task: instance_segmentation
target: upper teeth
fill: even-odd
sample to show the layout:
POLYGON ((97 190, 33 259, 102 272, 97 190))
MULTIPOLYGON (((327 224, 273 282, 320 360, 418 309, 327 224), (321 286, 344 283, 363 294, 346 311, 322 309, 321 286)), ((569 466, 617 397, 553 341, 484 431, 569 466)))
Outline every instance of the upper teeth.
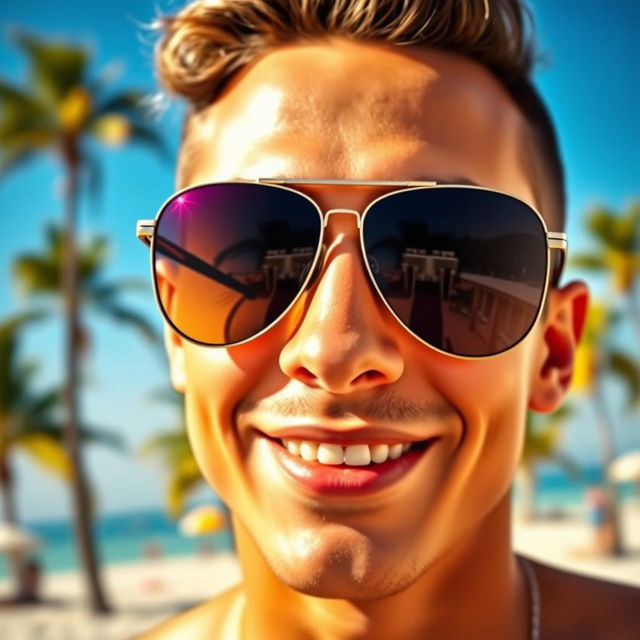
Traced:
POLYGON ((301 457, 306 461, 316 461, 322 464, 329 465, 343 464, 357 466, 363 466, 372 463, 381 463, 389 459, 396 459, 409 450, 411 443, 400 443, 391 445, 385 444, 370 445, 366 444, 357 444, 344 447, 336 444, 320 443, 310 441, 290 440, 284 439, 282 443, 290 453, 301 457))

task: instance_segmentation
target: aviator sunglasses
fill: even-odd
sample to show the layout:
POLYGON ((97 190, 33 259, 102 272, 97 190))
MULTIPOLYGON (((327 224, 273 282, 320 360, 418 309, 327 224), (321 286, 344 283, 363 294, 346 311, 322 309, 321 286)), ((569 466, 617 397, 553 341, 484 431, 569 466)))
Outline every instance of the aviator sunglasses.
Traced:
POLYGON ((312 286, 323 262, 323 231, 331 213, 349 213, 357 216, 362 255, 372 286, 395 318, 418 340, 441 353, 468 359, 494 356, 515 346, 527 335, 539 317, 550 284, 558 283, 567 247, 566 233, 549 232, 541 215, 534 208, 514 196, 484 187, 420 182, 278 179, 201 184, 187 188, 171 196, 161 207, 155 220, 138 220, 137 236, 150 246, 154 290, 159 307, 167 322, 186 339, 207 346, 229 346, 244 343, 264 333, 288 312, 304 292, 312 286), (397 187, 372 201, 362 213, 347 208, 323 211, 312 198, 290 186, 307 184, 397 187))

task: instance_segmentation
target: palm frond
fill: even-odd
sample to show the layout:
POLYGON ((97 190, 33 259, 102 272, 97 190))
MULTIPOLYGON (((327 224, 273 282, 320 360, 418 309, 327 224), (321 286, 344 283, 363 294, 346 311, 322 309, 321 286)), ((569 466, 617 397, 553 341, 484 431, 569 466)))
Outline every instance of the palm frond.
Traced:
POLYGON ((630 408, 636 406, 640 403, 640 368, 635 360, 627 354, 617 350, 613 350, 608 355, 608 369, 622 380, 623 380, 627 387, 629 395, 628 403, 630 408))
POLYGON ((83 81, 88 56, 85 50, 79 47, 62 43, 42 40, 26 32, 16 31, 13 35, 14 42, 27 54, 30 63, 31 85, 39 96, 48 103, 57 105, 62 101, 72 88, 81 85, 83 81))
POLYGON ((138 450, 138 454, 142 457, 156 456, 162 459, 167 466, 172 467, 185 457, 193 457, 187 434, 185 429, 179 429, 170 431, 161 432, 152 436, 145 441, 138 450))
POLYGON ((164 388, 154 390, 149 394, 150 399, 159 401, 171 404, 181 409, 184 407, 184 396, 176 391, 171 387, 162 387, 164 388))
POLYGON ((92 302, 99 305, 109 303, 125 291, 149 291, 149 284, 144 280, 140 278, 130 277, 132 278, 123 278, 113 281, 105 283, 97 283, 93 285, 88 293, 88 296, 92 302))
POLYGON ((587 271, 602 271, 607 269, 608 265, 603 255, 594 253, 577 253, 570 256, 569 265, 587 271))
POLYGON ((204 481, 203 477, 197 465, 195 459, 187 459, 177 466, 170 477, 167 493, 167 509, 171 518, 177 518, 184 508, 184 506, 190 494, 194 492, 204 481))
POLYGON ((593 209, 589 214, 587 220, 588 227, 592 234, 601 241, 606 248, 613 249, 625 253, 627 253, 635 249, 634 242, 637 232, 632 216, 623 215, 619 215, 610 210, 603 207, 598 207, 593 209))
POLYGON ((29 162, 36 154, 36 150, 32 148, 25 148, 15 149, 8 151, 3 151, 0 157, 0 179, 29 162))
POLYGON ((47 434, 43 433, 32 432, 23 435, 20 439, 20 446, 36 463, 68 481, 71 477, 71 467, 69 457, 61 443, 47 434))
POLYGON ((98 444, 107 446, 119 452, 124 452, 128 449, 125 440, 116 432, 108 428, 82 425, 79 431, 81 440, 87 444, 98 444))
POLYGON ((128 116, 135 119, 149 117, 150 114, 147 105, 147 94, 136 90, 130 90, 110 97, 100 104, 94 112, 93 117, 96 118, 103 115, 116 113, 128 116))
POLYGON ((136 330, 150 343, 156 345, 161 344, 161 336, 154 326, 141 314, 115 303, 109 303, 105 304, 98 304, 95 309, 105 315, 109 316, 116 321, 130 326, 136 330))
POLYGON ((97 277, 105 264, 110 250, 110 242, 108 237, 104 235, 101 235, 92 237, 89 241, 79 248, 78 263, 78 272, 80 281, 85 285, 90 280, 97 277))
POLYGON ((141 122, 132 122, 131 127, 130 138, 132 142, 139 142, 149 147, 156 152, 165 160, 170 160, 170 156, 164 138, 152 127, 141 122))
POLYGON ((24 386, 27 379, 25 371, 17 365, 16 358, 19 332, 23 330, 28 324, 41 320, 48 315, 43 311, 37 310, 11 315, 0 324, 0 412, 7 414, 11 408, 21 401, 25 393, 24 386))
POLYGON ((35 96, 0 79, 0 144, 4 146, 18 133, 23 133, 34 128, 42 128, 45 124, 51 125, 52 114, 35 96))
POLYGON ((47 294, 56 293, 60 290, 61 284, 61 277, 60 268, 50 260, 48 256, 43 256, 35 254, 23 254, 17 256, 14 261, 13 266, 14 275, 22 291, 27 294, 47 294))

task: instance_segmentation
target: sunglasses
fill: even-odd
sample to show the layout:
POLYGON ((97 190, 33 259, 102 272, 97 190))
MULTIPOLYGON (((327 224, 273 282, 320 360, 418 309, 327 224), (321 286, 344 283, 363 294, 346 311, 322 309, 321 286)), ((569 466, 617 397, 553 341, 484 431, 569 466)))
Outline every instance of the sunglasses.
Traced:
POLYGON ((556 284, 562 270, 567 244, 565 233, 548 232, 544 220, 533 207, 510 195, 483 187, 416 182, 278 179, 203 184, 187 188, 171 196, 161 207, 155 220, 138 220, 137 236, 151 247, 151 264, 155 295, 164 318, 183 338, 207 346, 229 346, 244 343, 264 333, 284 316, 314 282, 322 264, 324 229, 331 213, 349 213, 357 216, 363 260, 372 286, 396 320, 418 340, 441 353, 464 358, 490 357, 512 348, 526 336, 539 318, 550 283, 556 284), (398 188, 373 200, 362 213, 347 209, 323 211, 312 198, 286 184, 377 186, 398 188))

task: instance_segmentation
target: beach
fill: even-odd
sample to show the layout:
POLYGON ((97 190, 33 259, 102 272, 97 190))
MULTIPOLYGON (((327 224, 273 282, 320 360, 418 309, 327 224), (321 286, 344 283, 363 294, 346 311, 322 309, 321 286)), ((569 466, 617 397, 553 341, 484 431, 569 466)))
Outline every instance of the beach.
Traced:
MULTIPOLYGON (((78 571, 57 572, 44 576, 43 589, 44 604, 0 609, 0 637, 15 640, 124 640, 191 606, 210 598, 239 581, 240 573, 236 559, 229 551, 187 555, 165 556, 134 563, 111 564, 103 569, 105 588, 115 613, 104 616, 95 616, 88 613, 83 602, 83 583, 78 571)), ((562 516, 558 514, 526 524, 514 516, 514 546, 517 551, 534 559, 579 573, 640 586, 640 501, 626 501, 622 513, 622 523, 627 553, 623 558, 593 558, 587 552, 592 543, 592 533, 583 512, 576 510, 562 516)), ((9 586, 7 580, 1 580, 0 594, 7 595, 9 586)))

